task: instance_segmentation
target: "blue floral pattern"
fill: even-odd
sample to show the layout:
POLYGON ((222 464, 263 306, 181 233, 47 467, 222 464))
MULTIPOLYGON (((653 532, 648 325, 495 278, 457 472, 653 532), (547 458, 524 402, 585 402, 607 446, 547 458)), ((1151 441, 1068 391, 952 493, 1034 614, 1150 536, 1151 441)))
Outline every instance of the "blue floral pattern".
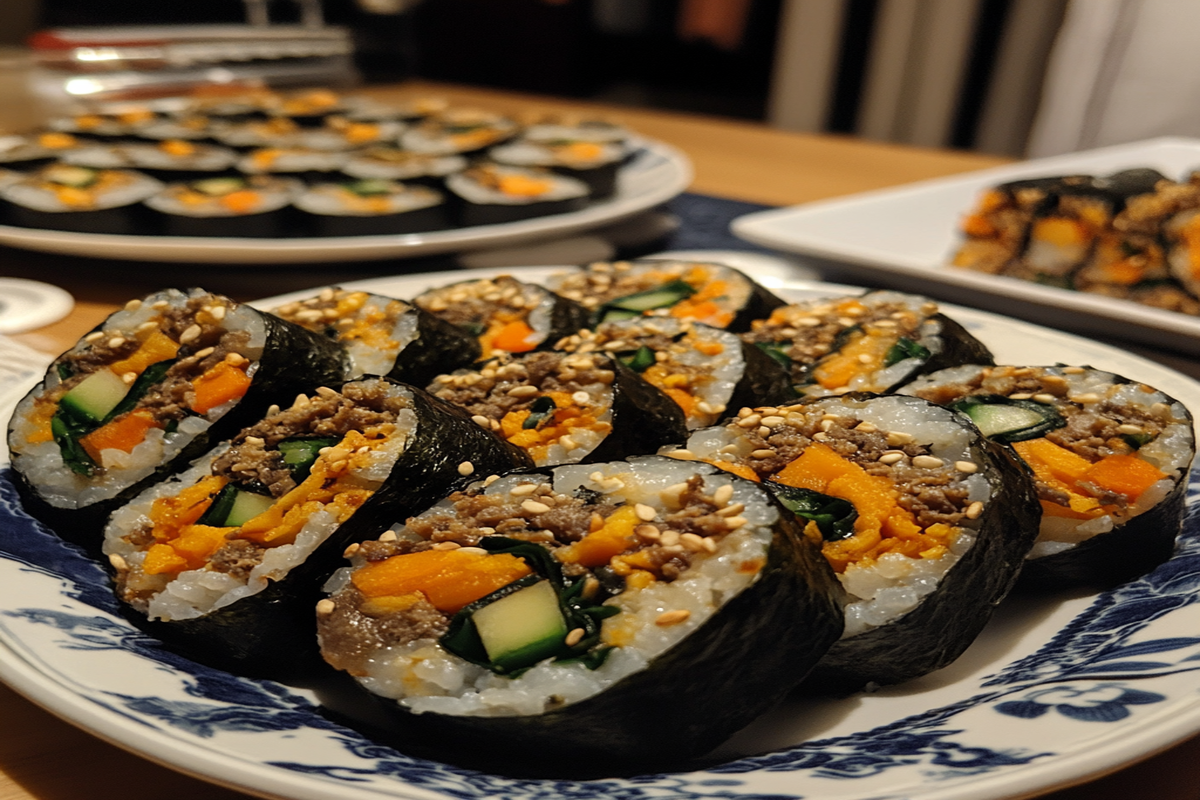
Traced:
MULTIPOLYGON (((806 794, 756 794, 747 775, 802 774, 808 779, 868 781, 901 770, 919 770, 926 780, 954 780, 1030 763, 1056 754, 1047 750, 976 742, 963 718, 983 711, 1018 723, 1057 716, 1075 722, 1112 724, 1137 713, 1137 708, 1167 701, 1165 694, 1131 686, 1129 681, 1175 675, 1200 669, 1200 637, 1139 638, 1149 625, 1196 602, 1200 595, 1200 522, 1196 517, 1197 484, 1189 488, 1189 516, 1175 558, 1146 577, 1103 594, 1040 649, 979 682, 981 691, 973 696, 852 735, 815 740, 760 755, 711 764, 690 772, 590 781, 519 780, 459 768, 406 755, 327 718, 309 697, 276 683, 241 678, 195 664, 170 652, 119 618, 105 570, 43 528, 22 510, 8 469, 0 471, 0 559, 62 583, 62 595, 77 603, 65 608, 10 608, 0 613, 0 635, 8 620, 54 632, 58 646, 67 650, 121 651, 180 677, 180 698, 73 687, 89 700, 139 724, 211 741, 232 733, 260 732, 278 734, 321 733, 342 755, 323 764, 308 760, 270 759, 264 764, 345 787, 387 784, 428 789, 459 798, 502 796, 532 800, 544 798, 801 798, 806 794)), ((882 798, 892 796, 884 791, 866 796, 882 798)))

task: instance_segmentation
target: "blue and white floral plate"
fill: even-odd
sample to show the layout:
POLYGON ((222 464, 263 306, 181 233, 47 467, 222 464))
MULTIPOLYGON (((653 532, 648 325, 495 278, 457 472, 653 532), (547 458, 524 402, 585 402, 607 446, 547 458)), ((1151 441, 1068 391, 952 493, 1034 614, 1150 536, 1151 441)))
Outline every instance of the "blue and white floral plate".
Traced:
MULTIPOLYGON (((311 692, 206 669, 166 652, 119 617, 101 569, 49 534, 22 511, 5 467, 0 483, 0 679, 42 706, 105 739, 190 774, 259 795, 308 800, 378 800, 382 798, 647 798, 821 798, 950 800, 1020 797, 1086 779, 1162 749, 1200 730, 1200 522, 1195 518, 1196 477, 1189 492, 1189 517, 1175 558, 1141 579, 1100 595, 1071 595, 1048 599, 1010 598, 975 644, 952 666, 910 684, 840 700, 798 701, 779 708, 730 740, 696 771, 583 781, 518 780, 414 758, 374 742, 321 716, 311 692)), ((978 311, 951 307, 950 313, 992 348, 1001 363, 1085 363, 1148 382, 1200 411, 1200 384, 1162 367, 1107 346, 978 311)), ((376 279, 354 285, 399 297, 473 274, 457 273, 376 279)), ((841 292, 827 284, 775 280, 779 293, 796 298, 841 292)), ((528 270, 521 278, 539 280, 547 270, 528 270)))

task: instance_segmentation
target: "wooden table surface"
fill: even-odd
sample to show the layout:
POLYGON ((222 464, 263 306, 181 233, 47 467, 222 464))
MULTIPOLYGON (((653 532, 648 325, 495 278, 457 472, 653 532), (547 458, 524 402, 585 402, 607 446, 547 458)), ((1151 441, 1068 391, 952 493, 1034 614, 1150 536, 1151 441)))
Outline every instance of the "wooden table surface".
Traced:
MULTIPOLYGON (((1007 160, 979 154, 914 148, 843 137, 789 133, 746 122, 631 108, 620 108, 440 84, 412 83, 399 87, 373 87, 368 91, 381 97, 436 94, 452 101, 518 114, 542 112, 589 112, 623 123, 645 135, 670 143, 686 152, 696 168, 692 191, 766 204, 787 205, 870 190, 999 165, 1007 160)), ((0 684, 0 800, 75 800, 79 798, 135 800, 247 797, 150 763, 70 726, 0 684)), ((48 353, 60 353, 125 301, 167 285, 199 285, 243 299, 405 270, 403 261, 310 267, 178 266, 48 255, 0 247, 0 275, 44 280, 63 286, 76 297, 76 307, 65 320, 11 338, 48 353)), ((1049 800, 1124 800, 1151 796, 1157 800, 1196 800, 1200 795, 1193 776, 1195 760, 1200 760, 1200 736, 1132 766, 1113 764, 1114 773, 1087 783, 1042 795, 1049 800)), ((1195 376, 1200 376, 1196 360, 1145 348, 1131 349, 1195 376)))

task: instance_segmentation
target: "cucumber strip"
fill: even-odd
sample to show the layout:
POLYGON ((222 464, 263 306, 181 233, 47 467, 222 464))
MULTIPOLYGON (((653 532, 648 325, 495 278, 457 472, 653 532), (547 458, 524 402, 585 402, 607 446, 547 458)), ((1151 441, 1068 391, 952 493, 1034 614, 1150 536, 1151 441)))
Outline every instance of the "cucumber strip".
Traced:
POLYGON ((1053 406, 1028 400, 1017 400, 1001 395, 972 395, 953 403, 950 407, 969 416, 984 436, 1000 443, 1012 443, 1041 437, 1050 431, 1066 425, 1066 421, 1053 406))
POLYGON ((697 292, 694 287, 682 280, 676 280, 656 288, 635 293, 611 300, 604 304, 604 307, 640 312, 669 307, 674 305, 697 292))
POLYGON ((88 376, 64 395, 59 402, 61 410, 82 421, 97 425, 109 416, 112 411, 119 406, 131 389, 120 377, 107 368, 103 368, 88 376))
POLYGON ((283 456, 284 462, 291 471, 293 479, 298 483, 306 479, 322 448, 336 446, 338 439, 327 438, 289 439, 280 441, 277 448, 283 456))
POLYGON ((647 346, 642 345, 635 351, 628 355, 623 354, 619 356, 622 362, 636 372, 641 373, 656 363, 656 359, 655 352, 647 346))
POLYGON ((540 396, 531 404, 529 416, 522 422, 522 429, 535 429, 548 419, 552 417, 557 407, 553 399, 547 395, 540 396))
POLYGON ((481 608, 475 612, 472 619, 490 661, 498 671, 507 672, 527 667, 556 654, 561 648, 568 629, 559 605, 558 595, 548 580, 540 580, 481 608))
POLYGON ((106 422, 134 408, 140 399, 145 396, 151 387, 161 382, 172 365, 176 363, 177 359, 169 359, 149 365, 138 377, 130 387, 124 398, 105 416, 101 423, 106 422))
POLYGON ((233 484, 228 484, 218 492, 211 505, 199 519, 198 524, 216 527, 238 527, 267 509, 275 502, 273 497, 250 492, 233 484))
POLYGON ((640 312, 630 310, 615 308, 602 309, 597 324, 616 322, 636 318, 642 315, 640 312))

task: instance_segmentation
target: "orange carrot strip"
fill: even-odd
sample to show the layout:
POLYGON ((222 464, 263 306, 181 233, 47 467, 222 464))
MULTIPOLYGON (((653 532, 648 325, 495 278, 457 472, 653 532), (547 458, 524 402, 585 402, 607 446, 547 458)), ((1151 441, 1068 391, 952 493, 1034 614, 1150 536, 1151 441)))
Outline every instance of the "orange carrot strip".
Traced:
POLYGON ((165 544, 157 543, 152 545, 148 550, 142 566, 143 571, 148 574, 176 574, 187 569, 187 561, 175 552, 171 546, 165 544))
POLYGON ((511 352, 526 352, 532 350, 536 345, 528 341, 529 337, 533 335, 533 330, 524 320, 516 320, 506 324, 497 331, 492 338, 491 345, 493 349, 511 352))
POLYGON ((109 369, 118 375, 123 375, 129 372, 140 374, 152 364, 167 360, 175 357, 180 345, 161 331, 155 331, 146 338, 135 352, 128 357, 110 364, 109 369))
POLYGON ((626 505, 619 508, 604 520, 603 526, 597 530, 589 533, 577 542, 555 551, 556 558, 565 563, 577 563, 587 567, 598 567, 606 564, 614 557, 632 548, 637 541, 633 530, 641 523, 633 506, 626 505))
POLYGON ((455 613, 463 607, 531 573, 531 569, 523 560, 510 554, 487 555, 450 550, 429 550, 394 556, 383 561, 368 564, 351 575, 356 588, 369 598, 384 596, 401 596, 419 591, 424 593, 434 607, 448 613, 455 613))
POLYGON ((1094 484, 1104 489, 1120 494, 1130 501, 1134 501, 1154 483, 1167 476, 1151 464, 1133 455, 1113 454, 1092 465, 1081 477, 1081 482, 1094 484))
POLYGON ((192 410, 200 414, 206 413, 213 408, 234 399, 242 397, 251 385, 251 380, 245 371, 245 364, 240 368, 232 365, 226 361, 222 361, 197 378, 193 383, 194 400, 191 405, 192 410))
POLYGON ((118 449, 128 453, 145 439, 146 433, 152 428, 160 427, 157 421, 148 410, 135 410, 118 417, 80 438, 79 443, 98 464, 101 459, 101 451, 107 449, 118 449))

